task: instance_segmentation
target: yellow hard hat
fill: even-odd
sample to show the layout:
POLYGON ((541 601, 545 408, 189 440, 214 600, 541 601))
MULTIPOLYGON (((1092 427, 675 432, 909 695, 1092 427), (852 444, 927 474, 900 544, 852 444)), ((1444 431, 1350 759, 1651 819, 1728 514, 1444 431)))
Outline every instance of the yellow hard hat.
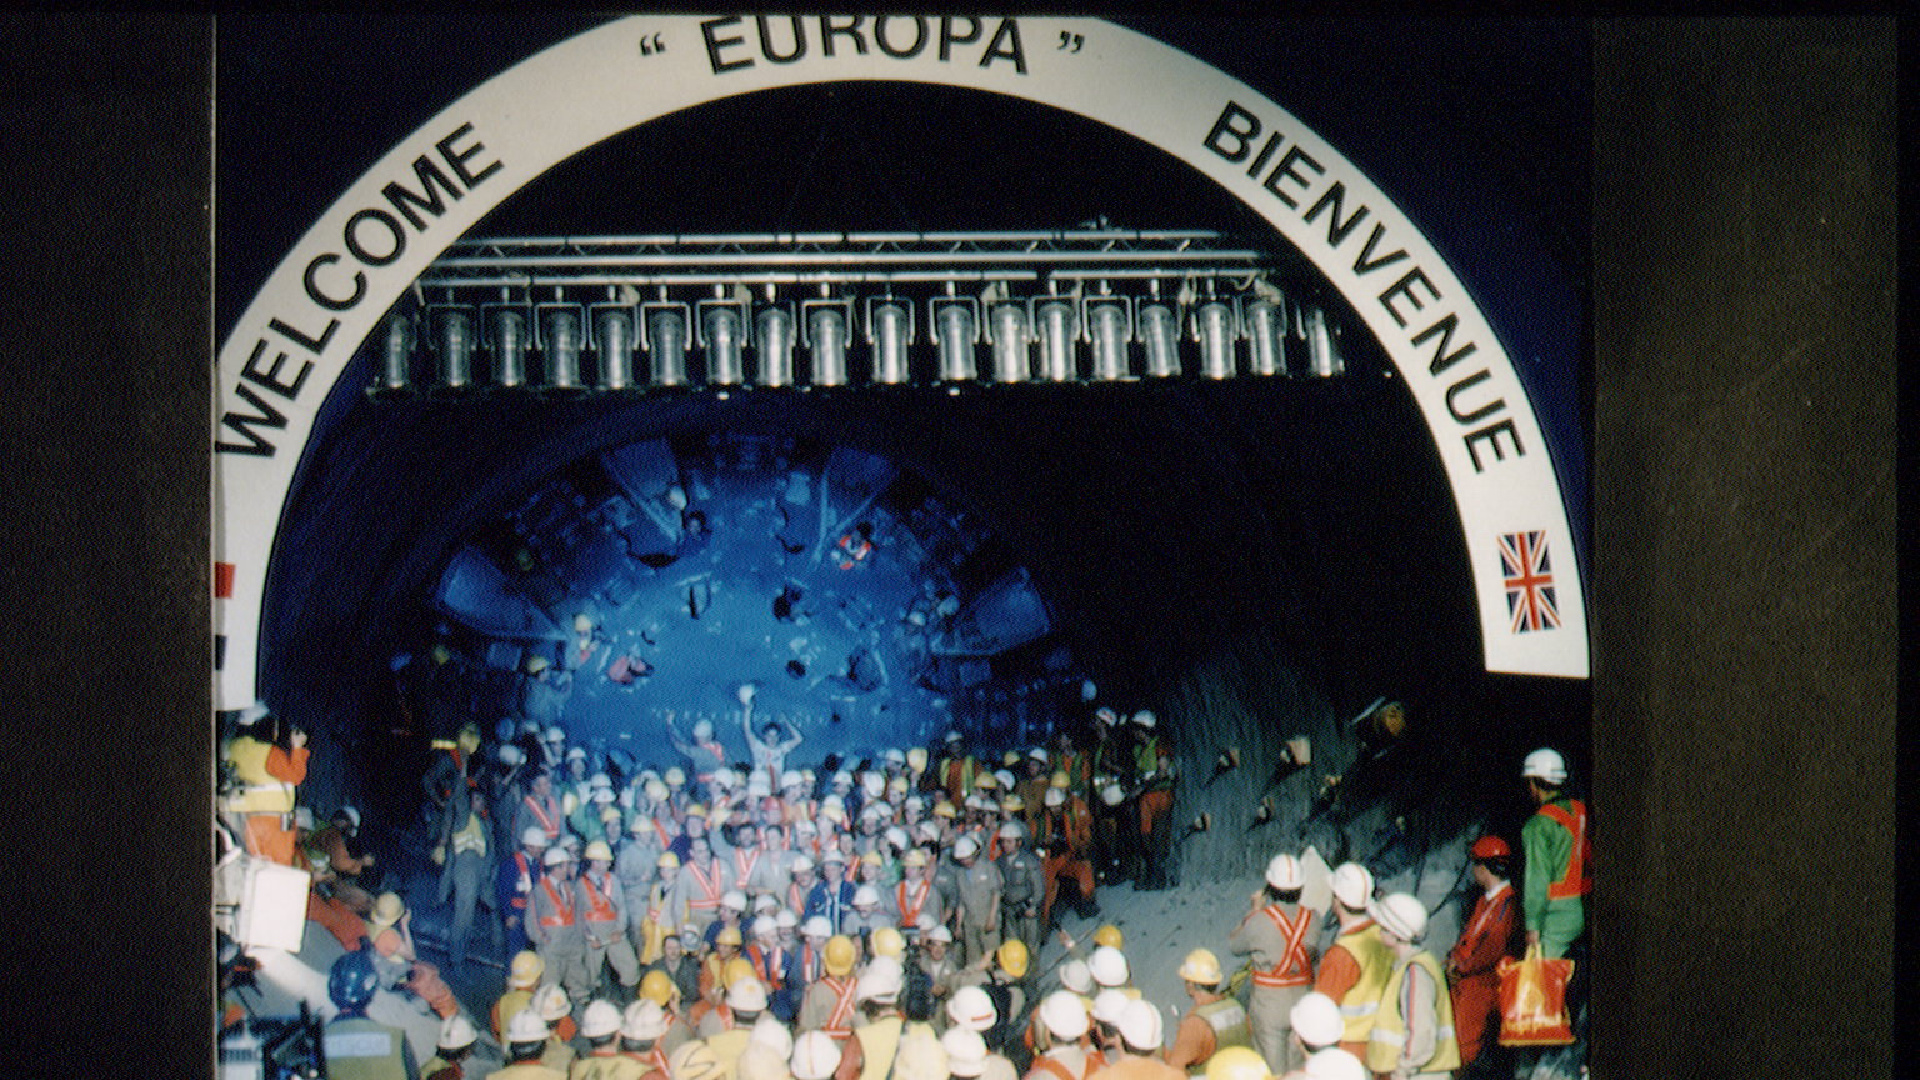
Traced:
POLYGON ((713 1051, 704 1040, 696 1038, 684 1043, 673 1052, 669 1059, 669 1074, 673 1080, 717 1080, 727 1072, 713 1051))
POLYGON ((1021 759, 1020 753, 1015 750, 1008 750, 1003 753, 1002 760, 1002 765, 1011 766, 1019 763, 1021 759))
POLYGON ((936 817, 955 818, 957 815, 957 811, 954 805, 949 801, 942 800, 935 805, 932 812, 936 817))
POLYGON ((656 861, 657 867, 661 869, 670 868, 677 868, 681 865, 681 861, 677 855, 670 851, 662 853, 656 861))
POLYGON ((589 861, 598 859, 599 860, 611 861, 613 857, 610 847, 605 840, 596 840, 587 844, 584 851, 584 858, 589 861))
POLYGON ((877 850, 870 850, 862 855, 860 861, 864 864, 878 867, 883 865, 883 860, 877 850))
POLYGON ((913 771, 923 771, 927 764, 927 749, 917 746, 909 748, 906 752, 906 762, 913 771))
POLYGON ((828 974, 836 976, 846 976, 852 971, 856 956, 856 949, 852 940, 844 935, 836 935, 828 939, 824 949, 824 968, 828 974))
POLYGON ((999 966, 1014 978, 1023 978, 1028 971, 1030 958, 1027 946, 1020 939, 1008 939, 1001 944, 995 954, 999 966))
POLYGON ((386 927, 397 923, 406 912, 406 905, 395 892, 385 892, 378 897, 373 906, 370 921, 377 926, 386 927))
POLYGON ((1001 801, 1001 808, 1002 812, 1010 814, 1022 812, 1025 808, 1025 800, 1017 794, 1009 794, 1001 801))
POLYGON ((1266 1080, 1271 1075, 1264 1057, 1250 1046, 1231 1046, 1218 1049, 1207 1061, 1205 1068, 1206 1080, 1266 1080))
POLYGON ((1097 945, 1107 946, 1116 949, 1123 949, 1123 937, 1120 930, 1112 924, 1105 924, 1098 928, 1093 935, 1093 942, 1097 945))
POLYGON ((1223 981, 1223 974, 1217 956, 1208 949, 1200 948, 1190 952, 1179 969, 1178 974, 1184 980, 1205 985, 1215 985, 1223 981))
POLYGON ((725 927, 720 930, 716 937, 716 945, 725 945, 740 946, 743 940, 742 935, 738 927, 725 927))
POLYGON ((1070 778, 1068 773, 1064 771, 1055 771, 1050 778, 1050 786, 1053 788, 1064 789, 1070 787, 1070 778))
POLYGON ((538 984, 544 973, 544 962, 539 955, 531 951, 522 951, 515 955, 510 964, 508 984, 510 989, 528 989, 538 984))
POLYGON ((549 666, 549 662, 544 656, 538 655, 528 656, 523 666, 527 674, 538 674, 543 671, 549 666))
POLYGON ((871 949, 875 956, 901 956, 905 949, 905 940, 896 928, 883 926, 873 930, 870 937, 871 949))
POLYGON ((990 772, 983 771, 975 778, 975 787, 985 790, 995 789, 998 784, 997 778, 990 772))
POLYGON ((594 624, 590 616, 584 613, 575 616, 573 623, 575 631, 579 633, 587 633, 592 631, 594 624))
POLYGON ((642 979, 638 993, 642 999, 651 1001, 664 1007, 668 1004, 674 993, 674 984, 671 977, 663 970, 655 969, 648 972, 642 979))
MULTIPOLYGON (((730 987, 743 979, 756 978, 757 974, 750 961, 743 957, 737 956, 727 961, 723 966, 721 984, 730 987)), ((723 929, 722 936, 726 935, 727 931, 723 929)))

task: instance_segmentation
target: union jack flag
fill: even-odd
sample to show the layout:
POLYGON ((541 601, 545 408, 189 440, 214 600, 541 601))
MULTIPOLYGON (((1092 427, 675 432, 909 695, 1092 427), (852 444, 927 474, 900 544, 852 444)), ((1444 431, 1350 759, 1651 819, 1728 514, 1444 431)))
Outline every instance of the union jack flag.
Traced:
POLYGON ((1556 628, 1560 625, 1547 540, 1544 530, 1500 535, 1499 542, 1507 603, 1511 617, 1510 632, 1516 634, 1556 628))

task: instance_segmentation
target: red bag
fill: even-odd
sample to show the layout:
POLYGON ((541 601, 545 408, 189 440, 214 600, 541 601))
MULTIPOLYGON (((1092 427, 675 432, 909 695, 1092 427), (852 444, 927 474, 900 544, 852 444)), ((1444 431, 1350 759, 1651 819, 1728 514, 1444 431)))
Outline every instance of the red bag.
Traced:
POLYGON ((1544 960, 1537 945, 1529 948, 1523 960, 1502 959, 1497 966, 1501 1020, 1499 1043, 1504 1046, 1558 1046, 1575 1042, 1565 996, 1573 969, 1573 961, 1564 959, 1544 960))

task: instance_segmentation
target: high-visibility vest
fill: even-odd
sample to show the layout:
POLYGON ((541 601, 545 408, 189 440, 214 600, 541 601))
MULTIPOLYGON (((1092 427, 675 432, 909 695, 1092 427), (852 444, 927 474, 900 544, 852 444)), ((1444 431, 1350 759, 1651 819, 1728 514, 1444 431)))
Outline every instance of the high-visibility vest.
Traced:
POLYGON ((899 926, 910 931, 917 928, 919 916, 931 891, 932 882, 930 877, 923 877, 916 894, 909 896, 908 889, 909 882, 904 880, 896 885, 896 896, 899 915, 899 926))
POLYGON ((860 1044, 863 1056, 863 1066, 859 1080, 886 1080, 891 1074, 900 1041, 904 1022, 902 1017, 888 1015, 857 1029, 854 1033, 860 1044))
POLYGON ((1304 944, 1305 938, 1312 913, 1310 909, 1300 907, 1291 921, 1279 904, 1269 904, 1262 911, 1276 926, 1287 940, 1282 955, 1270 970, 1252 972, 1252 982, 1258 987, 1281 988, 1312 985, 1313 975, 1304 944))
POLYGON ((843 1041, 852 1035, 851 1019, 854 1003, 856 983, 850 978, 843 979, 829 976, 822 979, 820 983, 836 994, 836 1002, 821 1029, 837 1041, 843 1041))
POLYGON ((720 864, 712 864, 711 871, 704 874, 696 864, 689 863, 683 867, 683 872, 690 875, 698 890, 697 894, 689 899, 689 907, 695 910, 710 911, 718 908, 724 891, 722 887, 724 880, 720 864))
POLYGON ((761 854, 758 850, 740 849, 735 849, 733 856, 736 872, 735 881, 744 889, 759 861, 761 854), (743 854, 751 857, 742 861, 743 854))
POLYGON ((560 833, 560 817, 551 795, 545 801, 546 805, 543 807, 540 801, 530 794, 523 797, 523 801, 533 812, 551 843, 558 840, 560 833))
POLYGON ((1549 884, 1547 894, 1549 900, 1567 899, 1586 895, 1591 889, 1589 865, 1591 858, 1591 843, 1589 814, 1583 802, 1569 798, 1564 805, 1554 802, 1541 805, 1539 812, 1564 827, 1573 839, 1567 864, 1560 878, 1549 884))
POLYGON ((1459 1045, 1453 1027, 1451 1001, 1446 982, 1437 962, 1429 953, 1423 951, 1413 955, 1407 964, 1395 967, 1382 991, 1379 1009, 1368 1036, 1366 1063, 1374 1072, 1391 1072, 1400 1067, 1400 1059, 1407 1035, 1401 999, 1407 967, 1418 966, 1431 978, 1434 989, 1434 1021, 1436 1025, 1436 1041, 1433 1055, 1428 1061, 1415 1065, 1416 1072, 1449 1072, 1460 1065, 1459 1045))
POLYGON ((294 785, 273 777, 267 770, 267 758, 274 748, 274 744, 243 735, 234 737, 228 744, 227 759, 231 762, 235 776, 243 786, 241 790, 224 801, 223 810, 244 813, 286 813, 293 809, 295 801, 294 785))
MULTIPOLYGON (((1213 1032, 1215 1039, 1214 1055, 1229 1047, 1252 1047, 1251 1029, 1245 1009, 1235 998, 1228 996, 1211 1003, 1195 1007, 1191 1014, 1203 1020, 1213 1032)), ((1204 1072, 1209 1057, 1190 1063, 1187 1067, 1188 1075, 1198 1075, 1204 1072)))
POLYGON ((605 890, 593 880, 591 874, 583 874, 579 880, 587 899, 585 921, 591 923, 612 923, 620 920, 620 914, 616 907, 610 890, 605 890))
POLYGON ((777 947, 771 950, 763 950, 757 943, 746 948, 745 953, 761 981, 770 992, 777 991, 783 988, 785 979, 785 950, 777 947))
POLYGON ((539 925, 546 927, 564 927, 574 923, 574 906, 571 895, 563 900, 560 893, 554 888, 551 877, 542 877, 541 884, 552 906, 552 914, 539 915, 539 925))
POLYGON ((1339 1003, 1345 1026, 1342 1042, 1366 1042, 1378 1011, 1381 993, 1393 973, 1394 961, 1391 949, 1381 940, 1379 926, 1370 920, 1362 926, 1338 937, 1334 946, 1344 948, 1352 955, 1360 969, 1361 974, 1339 1003))

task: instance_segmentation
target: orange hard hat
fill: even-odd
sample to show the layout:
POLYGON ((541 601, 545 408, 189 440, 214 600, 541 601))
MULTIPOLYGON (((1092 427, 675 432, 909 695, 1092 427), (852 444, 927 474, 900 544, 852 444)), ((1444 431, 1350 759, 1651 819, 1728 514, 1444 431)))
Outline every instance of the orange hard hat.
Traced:
POLYGON ((1482 860, 1498 858, 1510 858, 1512 854, 1511 848, 1505 840, 1498 836, 1489 834, 1481 837, 1474 842, 1470 849, 1470 857, 1476 860, 1482 860))

